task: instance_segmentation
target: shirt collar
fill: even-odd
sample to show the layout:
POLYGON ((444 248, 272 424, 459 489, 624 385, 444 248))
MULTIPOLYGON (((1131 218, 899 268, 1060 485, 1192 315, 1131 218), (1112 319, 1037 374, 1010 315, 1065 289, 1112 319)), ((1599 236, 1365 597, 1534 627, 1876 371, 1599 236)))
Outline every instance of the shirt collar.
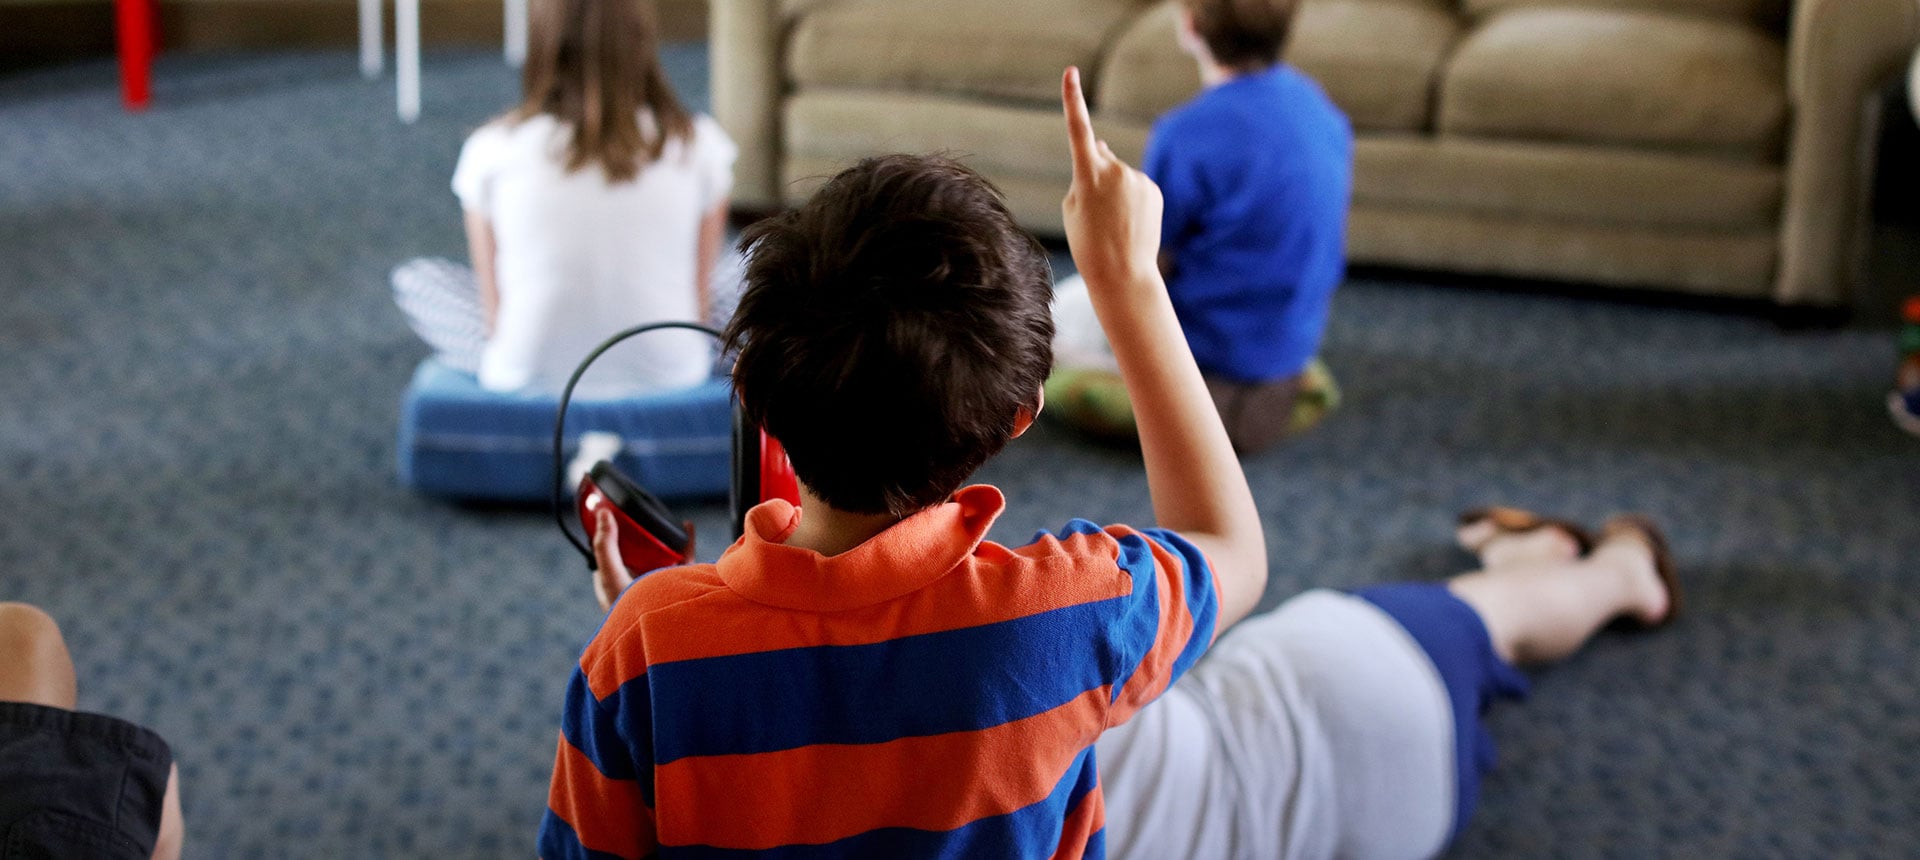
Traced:
POLYGON ((783 544, 800 524, 801 509, 783 499, 764 502, 747 512, 743 536, 722 555, 716 564, 719 576, 732 590, 756 602, 790 609, 836 612, 877 604, 909 594, 937 580, 969 558, 1005 507, 1004 495, 992 485, 976 485, 961 489, 947 502, 925 509, 899 522, 845 553, 829 557, 813 551, 783 544))

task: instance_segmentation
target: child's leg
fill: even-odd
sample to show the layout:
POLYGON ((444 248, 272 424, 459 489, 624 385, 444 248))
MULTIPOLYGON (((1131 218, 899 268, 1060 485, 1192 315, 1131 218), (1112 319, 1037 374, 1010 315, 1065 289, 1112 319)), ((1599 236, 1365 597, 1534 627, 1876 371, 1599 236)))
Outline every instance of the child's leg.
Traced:
POLYGON ((1461 548, 1477 556, 1483 569, 1551 563, 1571 562, 1583 555, 1591 548, 1592 538, 1585 528, 1567 521, 1543 517, 1526 510, 1499 506, 1480 509, 1463 514, 1455 538, 1461 548))
POLYGON ((165 792, 162 803, 162 814, 153 854, 154 860, 177 860, 182 856, 184 843, 184 822, 180 796, 178 767, 176 763, 170 765, 165 792))
POLYGON ((1607 623, 1624 615, 1650 625, 1664 619, 1671 609, 1671 596, 1658 570, 1651 540, 1643 531, 1625 528, 1614 530, 1583 559, 1530 563, 1509 563, 1456 577, 1447 584, 1449 591, 1473 607, 1486 626, 1494 648, 1503 660, 1523 664, 1555 662, 1573 654, 1607 623))
POLYGON ((453 368, 471 373, 477 372, 486 341, 485 321, 477 284, 471 269, 464 265, 440 258, 417 258, 395 268, 390 277, 395 300, 411 327, 435 352, 440 361, 453 368))
POLYGON ((1672 606, 1643 533, 1614 528, 1589 557, 1511 564, 1464 575, 1446 583, 1399 584, 1364 590, 1353 596, 1311 591, 1230 631, 1178 685, 1127 723, 1104 734, 1098 747, 1108 809, 1108 844, 1115 857, 1429 856, 1438 853, 1472 814, 1482 775, 1493 766, 1494 746, 1479 717, 1493 699, 1523 697, 1530 686, 1513 662, 1562 658, 1614 616, 1658 622, 1672 606))
POLYGON ((1479 718, 1495 699, 1522 698, 1530 691, 1528 679, 1498 654, 1486 626, 1472 607, 1443 585, 1431 583, 1398 583, 1360 590, 1355 595, 1379 608, 1412 638, 1429 662, 1429 673, 1436 673, 1449 711, 1443 720, 1447 726, 1450 769, 1448 842, 1466 825, 1477 803, 1481 779, 1495 764, 1495 744, 1479 718))
POLYGON ((1524 697, 1530 686, 1514 665, 1553 662, 1571 655, 1605 624, 1624 615, 1649 624, 1665 618, 1672 608, 1671 596, 1657 571, 1652 543, 1642 530, 1610 527, 1606 538, 1585 558, 1558 557, 1562 550, 1535 531, 1501 535, 1490 540, 1509 542, 1495 551, 1508 557, 1503 564, 1455 577, 1445 584, 1403 583, 1365 589, 1356 594, 1384 610, 1419 643, 1438 672, 1452 706, 1457 784, 1455 830, 1466 824, 1476 803, 1481 777, 1495 765, 1495 745, 1479 718, 1495 699, 1524 697))
MULTIPOLYGON (((45 611, 23 603, 0 603, 0 702, 23 703, 14 707, 39 706, 73 712, 77 707, 77 680, 71 657, 57 623, 45 611)), ((173 860, 180 857, 184 836, 177 766, 169 762, 155 830, 153 857, 157 860, 173 860)), ((47 735, 65 727, 64 719, 85 720, 89 726, 106 725, 116 741, 98 754, 109 756, 123 752, 125 744, 165 746, 147 731, 100 715, 62 715, 62 720, 37 721, 36 735, 47 735), (150 745, 128 736, 154 737, 150 745)), ((103 775, 99 795, 79 798, 82 810, 98 807, 118 814, 135 808, 122 802, 137 795, 138 777, 146 772, 140 767, 122 767, 119 772, 103 775)), ((87 786, 86 774, 74 765, 69 748, 53 759, 28 758, 35 770, 44 768, 66 781, 57 782, 59 790, 74 791, 73 785, 87 786)), ((109 819, 106 823, 144 838, 139 814, 129 814, 122 820, 109 819)), ((49 781, 39 773, 39 783, 16 787, 3 781, 7 774, 0 774, 0 792, 20 787, 42 793, 49 790, 49 781)), ((73 737, 62 741, 70 746, 85 744, 89 737, 73 737)), ((23 744, 15 749, 16 755, 31 753, 32 744, 23 744)), ((21 833, 20 838, 33 839, 32 833, 21 833)))
POLYGON ((1339 404, 1339 390, 1324 363, 1315 358, 1306 369, 1293 377, 1264 383, 1240 383, 1209 376, 1205 381, 1236 451, 1244 455, 1256 453, 1313 428, 1339 404))
POLYGON ((0 701, 24 702, 71 710, 76 707, 77 689, 74 667, 56 622, 42 610, 24 603, 0 603, 0 658, 0 701))
POLYGON ((1298 398, 1298 380, 1294 378, 1259 384, 1242 383, 1209 376, 1204 380, 1235 451, 1244 455, 1258 452, 1272 446, 1290 435, 1295 402, 1298 398))

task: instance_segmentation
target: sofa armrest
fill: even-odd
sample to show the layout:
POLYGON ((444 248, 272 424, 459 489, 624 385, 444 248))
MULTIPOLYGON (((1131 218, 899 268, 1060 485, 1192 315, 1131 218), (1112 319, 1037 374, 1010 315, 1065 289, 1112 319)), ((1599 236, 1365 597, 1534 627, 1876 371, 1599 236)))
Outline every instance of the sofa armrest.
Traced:
POLYGON ((1920 0, 1795 0, 1789 36, 1787 85, 1792 117, 1786 168, 1786 187, 1781 229, 1780 270, 1774 300, 1783 305, 1837 306, 1845 302, 1859 273, 1866 228, 1866 205, 1877 127, 1880 88, 1892 80, 1908 57, 1920 32, 1920 0))
POLYGON ((768 210, 780 207, 780 114, 785 95, 781 72, 784 17, 780 0, 711 0, 710 57, 711 102, 714 116, 740 147, 734 170, 733 204, 739 208, 768 210))

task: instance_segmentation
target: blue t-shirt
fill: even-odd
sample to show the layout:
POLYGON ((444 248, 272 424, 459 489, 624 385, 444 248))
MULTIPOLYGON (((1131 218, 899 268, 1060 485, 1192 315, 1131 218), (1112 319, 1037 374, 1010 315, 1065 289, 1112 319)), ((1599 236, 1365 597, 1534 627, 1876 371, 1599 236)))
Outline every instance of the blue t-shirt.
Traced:
POLYGON ((1161 187, 1165 201, 1163 247, 1174 263, 1168 290, 1199 367, 1208 374, 1243 382, 1264 382, 1290 377, 1302 371, 1318 351, 1333 291, 1344 277, 1344 234, 1352 181, 1352 132, 1349 122, 1313 80, 1282 63, 1266 71, 1234 78, 1207 90, 1158 120, 1146 149, 1145 171, 1161 187))

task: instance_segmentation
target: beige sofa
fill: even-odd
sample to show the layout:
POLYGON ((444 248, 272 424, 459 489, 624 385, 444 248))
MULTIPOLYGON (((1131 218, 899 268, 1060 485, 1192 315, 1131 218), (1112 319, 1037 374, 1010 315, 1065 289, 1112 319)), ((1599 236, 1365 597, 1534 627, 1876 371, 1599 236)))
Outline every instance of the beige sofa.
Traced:
MULTIPOLYGON (((1350 117, 1357 133, 1355 191, 1349 230, 1350 258, 1360 263, 1646 287, 1765 299, 1785 305, 1842 306, 1858 273, 1880 88, 1897 75, 1920 30, 1918 0, 1306 0, 1287 59, 1318 80, 1350 117)), ((735 199, 742 208, 770 208, 802 200, 820 178, 867 152, 948 150, 966 155, 1006 191, 1018 216, 1035 231, 1057 234, 1068 165, 1057 109, 1058 75, 1070 63, 1086 68, 1099 129, 1121 155, 1137 159, 1153 118, 1197 91, 1198 73, 1176 46, 1174 6, 1147 0, 712 0, 712 91, 716 116, 742 144, 735 199)))

